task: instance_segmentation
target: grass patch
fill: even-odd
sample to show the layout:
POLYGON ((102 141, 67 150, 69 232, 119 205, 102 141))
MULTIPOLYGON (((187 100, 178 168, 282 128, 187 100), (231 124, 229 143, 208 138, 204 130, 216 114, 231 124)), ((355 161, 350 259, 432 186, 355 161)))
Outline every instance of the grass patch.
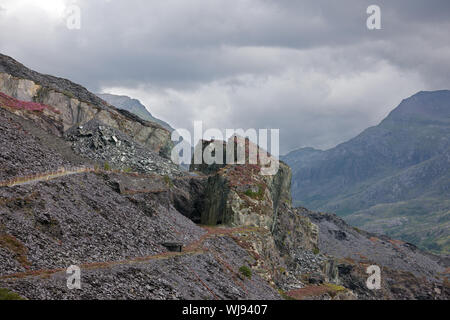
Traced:
POLYGON ((353 227, 354 230, 359 233, 362 234, 362 232, 359 228, 355 227, 353 227))
POLYGON ((244 276, 248 278, 251 278, 252 274, 252 273, 251 269, 247 266, 244 265, 239 268, 239 272, 244 276))
POLYGON ((254 199, 259 199, 259 200, 263 198, 264 194, 264 187, 261 185, 258 186, 258 190, 259 191, 255 192, 250 189, 247 190, 243 193, 247 196, 254 199))
POLYGON ((169 176, 167 175, 166 174, 163 178, 164 182, 166 183, 169 188, 173 187, 173 183, 169 176))
POLYGON ((327 290, 330 295, 330 296, 334 297, 335 296, 339 293, 341 293, 347 291, 347 290, 345 287, 338 285, 330 283, 324 283, 325 287, 327 287, 327 290))
POLYGON ((4 288, 0 288, 0 299, 1 301, 6 300, 24 300, 24 298, 17 294, 9 290, 4 288))
POLYGON ((70 98, 71 99, 76 99, 75 95, 71 92, 67 91, 63 91, 62 94, 70 98))

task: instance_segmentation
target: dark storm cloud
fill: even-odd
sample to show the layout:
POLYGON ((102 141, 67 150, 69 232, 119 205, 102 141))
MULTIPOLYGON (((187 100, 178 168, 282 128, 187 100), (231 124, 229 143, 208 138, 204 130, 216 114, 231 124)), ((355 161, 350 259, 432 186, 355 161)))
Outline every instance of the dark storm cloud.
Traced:
POLYGON ((0 11, 0 50, 37 70, 69 78, 95 91, 104 90, 133 95, 149 106, 154 114, 178 127, 189 127, 192 120, 203 119, 208 126, 227 128, 244 127, 275 127, 281 129, 283 151, 302 146, 329 147, 346 139, 380 120, 402 99, 418 90, 449 88, 450 67, 449 19, 450 1, 372 1, 358 0, 336 1, 279 1, 257 0, 235 1, 146 1, 142 0, 122 1, 85 1, 76 1, 81 8, 82 30, 67 30, 64 19, 51 17, 37 6, 22 9, 15 13, 8 9, 8 1, 0 1, 7 11, 0 11), (366 7, 375 3, 382 9, 382 30, 369 31, 366 27, 366 7))

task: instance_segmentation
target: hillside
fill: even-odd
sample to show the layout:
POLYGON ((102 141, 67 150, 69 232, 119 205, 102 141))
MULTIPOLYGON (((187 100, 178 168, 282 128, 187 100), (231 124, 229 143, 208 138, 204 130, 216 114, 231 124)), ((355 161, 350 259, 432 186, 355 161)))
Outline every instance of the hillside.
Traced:
MULTIPOLYGON (((425 252, 410 244, 354 229, 335 216, 292 207, 290 188, 292 173, 290 167, 280 161, 280 170, 273 176, 260 175, 261 164, 226 165, 196 168, 196 175, 182 171, 166 157, 168 131, 158 125, 116 108, 68 80, 38 74, 8 57, 0 56, 0 151, 0 299, 11 296, 29 299, 176 299, 227 300, 256 299, 262 300, 293 299, 450 299, 449 262, 442 257, 425 252), (366 266, 376 264, 382 268, 383 284, 381 290, 370 290, 366 285, 366 266), (81 267, 81 289, 68 289, 66 269, 73 264, 81 267)), ((201 147, 208 148, 211 142, 202 142, 201 147)))
POLYGON ((98 96, 104 100, 112 105, 116 106, 118 108, 126 110, 136 115, 145 120, 157 123, 166 129, 172 132, 174 129, 167 123, 161 120, 154 117, 148 110, 139 100, 130 98, 130 97, 122 95, 106 94, 98 94, 98 96))
POLYGON ((342 216, 350 223, 371 231, 387 234, 438 252, 450 254, 450 91, 443 90, 431 92, 420 92, 405 100, 395 109, 377 126, 369 128, 356 137, 329 150, 323 151, 307 148, 294 151, 283 158, 293 169, 293 178, 292 191, 295 204, 314 209, 335 212, 342 216))

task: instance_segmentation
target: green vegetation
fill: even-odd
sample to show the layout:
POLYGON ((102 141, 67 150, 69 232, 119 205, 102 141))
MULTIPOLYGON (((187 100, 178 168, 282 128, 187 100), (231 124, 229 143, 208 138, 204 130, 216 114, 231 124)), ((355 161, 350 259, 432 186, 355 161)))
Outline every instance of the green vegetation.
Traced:
POLYGON ((168 185, 169 188, 173 187, 173 183, 171 179, 168 175, 165 175, 163 178, 164 182, 168 185))
POLYGON ((110 164, 106 161, 104 164, 104 170, 109 171, 111 170, 110 164))
POLYGON ((327 289, 328 294, 329 294, 333 297, 339 293, 347 291, 347 290, 345 287, 338 285, 330 283, 325 283, 324 285, 327 289))
POLYGON ((346 218, 347 222, 364 230, 371 231, 371 227, 375 225, 379 227, 383 233, 393 238, 413 243, 420 248, 440 254, 450 254, 450 235, 444 231, 450 227, 450 200, 429 197, 422 197, 414 200, 393 203, 379 204, 367 209, 358 211, 354 217, 350 216, 346 218))
POLYGON ((4 288, 0 288, 0 301, 3 300, 24 300, 24 298, 19 295, 18 294, 13 292, 9 290, 4 288))
POLYGON ((313 253, 316 255, 318 255, 320 252, 319 247, 318 249, 317 247, 313 249, 313 253))
POLYGON ((70 98, 71 99, 76 99, 75 95, 71 92, 64 90, 66 91, 62 91, 61 93, 66 96, 70 98))
POLYGON ((261 200, 263 198, 264 194, 264 187, 261 185, 258 186, 258 190, 259 191, 255 192, 250 189, 246 190, 244 194, 249 197, 255 199, 261 200))
POLYGON ((45 87, 40 87, 37 92, 35 96, 34 98, 33 96, 33 101, 38 103, 42 102, 47 95, 48 95, 49 91, 49 89, 45 87))
POLYGON ((244 276, 248 278, 251 278, 252 274, 252 273, 251 269, 247 266, 244 265, 239 268, 239 272, 244 276))
POLYGON ((361 234, 361 230, 359 228, 355 227, 353 227, 354 230, 361 234))

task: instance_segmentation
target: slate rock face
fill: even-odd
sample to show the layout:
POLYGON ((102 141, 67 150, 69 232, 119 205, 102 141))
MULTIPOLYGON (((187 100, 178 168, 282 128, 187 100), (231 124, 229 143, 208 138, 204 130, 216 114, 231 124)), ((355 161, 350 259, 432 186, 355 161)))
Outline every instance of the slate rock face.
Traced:
MULTIPOLYGON (((279 169, 274 175, 263 175, 261 170, 262 166, 259 160, 253 165, 249 159, 249 148, 251 143, 248 139, 244 139, 246 153, 244 164, 227 164, 227 144, 235 143, 233 156, 234 163, 238 163, 237 152, 239 143, 231 137, 228 143, 220 141, 201 141, 196 149, 200 148, 201 155, 212 146, 216 145, 223 148, 223 163, 208 165, 203 160, 201 164, 195 164, 193 159, 190 170, 208 175, 208 185, 206 189, 207 194, 204 211, 201 221, 205 224, 225 224, 239 226, 256 226, 271 229, 277 213, 278 206, 285 202, 290 205, 291 201, 290 191, 291 175, 290 167, 277 160, 279 169)), ((254 145, 256 151, 259 152, 259 147, 254 145)))
POLYGON ((385 236, 376 235, 350 226, 336 215, 325 213, 313 212, 303 208, 298 208, 297 210, 300 215, 307 217, 314 223, 318 225, 320 232, 318 247, 321 251, 330 255, 341 258, 350 258, 355 260, 368 259, 377 264, 394 269, 411 272, 417 276, 425 276, 430 277, 440 272, 445 272, 445 263, 441 263, 440 257, 421 250, 412 244, 397 240, 393 240, 385 236))
MULTIPOLYGON (((74 126, 82 125, 94 118, 129 135, 133 136, 135 140, 149 147, 154 151, 165 157, 170 158, 169 150, 172 145, 170 137, 170 132, 157 123, 142 120, 132 114, 120 112, 114 107, 93 94, 83 87, 73 83, 68 80, 40 74, 27 68, 10 57, 0 55, 0 92, 21 100, 38 102, 52 107, 59 111, 59 115, 55 115, 54 121, 62 123, 61 135, 70 128, 74 126)), ((29 113, 24 116, 33 116, 29 113)))
MULTIPOLYGON (((65 79, 48 75, 42 74, 30 69, 8 56, 0 54, 0 73, 8 74, 17 79, 26 79, 39 85, 45 87, 61 92, 70 92, 77 98, 93 105, 103 106, 107 107, 107 105, 98 97, 82 86, 65 79)), ((19 90, 16 94, 20 95, 19 90)))
MULTIPOLYGON (((258 257, 252 268, 266 280, 284 290, 288 290, 304 286, 301 279, 302 275, 313 273, 322 274, 323 265, 327 258, 313 253, 317 249, 318 241, 318 228, 306 218, 299 215, 291 208, 290 187, 291 173, 290 168, 283 163, 279 163, 279 169, 275 175, 270 176, 261 174, 261 164, 249 164, 247 151, 246 164, 214 164, 209 166, 204 163, 191 165, 191 170, 199 173, 199 177, 205 178, 204 199, 199 218, 200 222, 207 225, 240 228, 249 228, 254 231, 248 232, 242 244, 258 257)), ((198 144, 202 149, 202 153, 209 148, 211 144, 224 147, 223 157, 226 161, 227 144, 221 141, 202 141, 198 144)), ((248 138, 245 142, 248 150, 249 143, 248 138)), ((233 150, 238 150, 236 144, 233 150)))
POLYGON ((82 271, 82 290, 69 290, 66 285, 67 279, 65 272, 60 272, 44 277, 14 279, 9 281, 0 280, 0 285, 5 286, 29 299, 72 299, 76 300, 97 299, 124 299, 133 300, 137 299, 166 300, 194 299, 199 300, 230 299, 235 300, 250 299, 277 300, 281 297, 269 284, 257 275, 253 275, 251 279, 241 279, 234 273, 228 270, 226 266, 237 266, 245 264, 251 257, 231 239, 225 238, 217 238, 210 241, 207 245, 211 252, 225 250, 228 254, 218 258, 213 253, 202 253, 193 255, 183 255, 170 259, 156 259, 145 262, 127 263, 91 268, 82 271))
POLYGON ((65 138, 72 143, 72 148, 77 154, 82 155, 95 161, 101 166, 107 163, 112 168, 143 173, 156 173, 170 176, 181 175, 179 168, 169 160, 159 155, 143 145, 137 142, 127 135, 117 129, 108 126, 97 120, 93 119, 82 126, 74 127, 65 133, 65 138))

